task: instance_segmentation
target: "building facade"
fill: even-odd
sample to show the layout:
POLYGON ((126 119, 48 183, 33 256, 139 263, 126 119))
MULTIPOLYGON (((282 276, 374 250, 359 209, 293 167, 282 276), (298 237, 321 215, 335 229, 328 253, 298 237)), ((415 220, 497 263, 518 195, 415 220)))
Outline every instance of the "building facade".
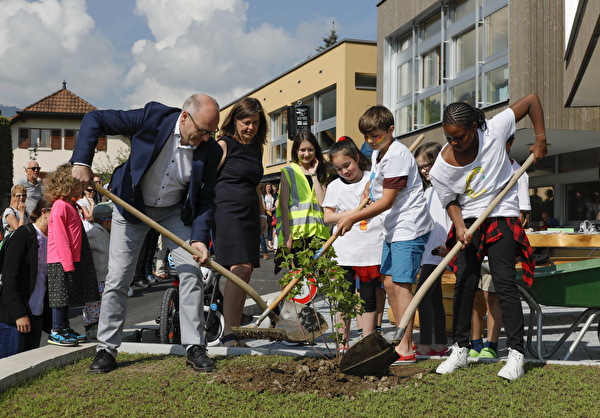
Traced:
MULTIPOLYGON (((65 88, 67 83, 63 81, 63 87, 59 90, 18 111, 16 115, 11 118, 11 127, 14 171, 13 176, 13 183, 25 176, 24 167, 27 161, 33 159, 37 160, 41 168, 40 177, 53 170, 59 165, 69 161, 76 143, 81 121, 84 115, 97 108, 65 88)), ((125 138, 120 136, 99 137, 93 169, 99 172, 108 167, 114 165, 120 155, 127 155, 129 147, 125 138)))
MULTIPOLYGON (((291 143, 288 138, 287 106, 301 103, 309 107, 310 117, 310 128, 317 138, 324 152, 328 150, 331 144, 342 135, 350 136, 361 147, 363 140, 358 128, 358 119, 366 109, 376 103, 376 80, 377 50, 375 41, 343 40, 338 43, 317 54, 270 81, 244 95, 259 99, 268 116, 269 126, 269 139, 263 154, 263 164, 265 168, 264 181, 279 181, 280 171, 291 159, 291 143)), ((237 100, 221 108, 221 121, 231 109, 237 100)))
MULTIPOLYGON (((533 0, 524 2, 511 0, 419 0, 408 2, 401 0, 382 0, 378 5, 377 100, 391 109, 396 119, 396 135, 408 144, 420 134, 425 134, 426 139, 444 143, 441 121, 444 107, 453 101, 464 101, 482 109, 489 118, 532 91, 540 96, 544 110, 549 154, 529 171, 532 202, 543 202, 532 209, 532 220, 537 222, 544 208, 564 226, 577 226, 583 220, 600 220, 600 108, 595 94, 596 103, 583 99, 586 83, 593 79, 598 90, 598 68, 590 66, 600 53, 593 53, 598 37, 599 1, 533 0)), ((515 144, 510 155, 518 161, 526 160, 534 137, 528 118, 518 123, 515 144)))

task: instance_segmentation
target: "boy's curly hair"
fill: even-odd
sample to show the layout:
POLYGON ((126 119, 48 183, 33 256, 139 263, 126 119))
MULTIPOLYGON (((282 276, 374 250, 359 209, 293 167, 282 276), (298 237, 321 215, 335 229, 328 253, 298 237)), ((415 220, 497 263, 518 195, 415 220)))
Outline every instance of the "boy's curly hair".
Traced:
POLYGON ((70 163, 65 163, 59 166, 58 166, 56 170, 49 173, 44 180, 44 196, 49 202, 53 202, 57 200, 71 195, 73 190, 77 187, 80 187, 79 182, 72 177, 72 167, 70 163))

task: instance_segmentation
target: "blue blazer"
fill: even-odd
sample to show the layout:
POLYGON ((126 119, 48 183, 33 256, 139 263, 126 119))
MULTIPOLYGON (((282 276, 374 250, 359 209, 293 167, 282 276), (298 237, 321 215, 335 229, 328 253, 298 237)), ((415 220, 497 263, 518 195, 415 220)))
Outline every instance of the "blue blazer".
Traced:
MULTIPOLYGON (((110 183, 113 193, 142 212, 146 212, 140 182, 167 142, 177 122, 181 109, 169 107, 156 102, 150 102, 144 108, 126 111, 120 110, 98 110, 87 113, 83 118, 73 154, 70 162, 91 165, 98 139, 101 135, 123 135, 131 138, 131 151, 128 159, 114 170, 110 183)), ((215 208, 214 200, 218 165, 222 156, 222 149, 213 138, 197 147, 193 154, 191 179, 185 200, 181 202, 181 220, 192 228, 191 240, 204 242, 208 247, 215 208)), ((125 219, 134 223, 141 222, 118 205, 118 209, 125 219)))

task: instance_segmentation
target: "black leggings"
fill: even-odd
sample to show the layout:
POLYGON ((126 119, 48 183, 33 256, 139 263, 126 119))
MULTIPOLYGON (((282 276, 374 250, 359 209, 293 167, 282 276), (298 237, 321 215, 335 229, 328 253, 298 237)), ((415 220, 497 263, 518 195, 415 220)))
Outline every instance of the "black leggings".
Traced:
MULTIPOLYGON (((365 303, 365 312, 369 313, 376 311, 376 289, 379 284, 378 280, 374 279, 366 283, 362 281, 360 283, 359 293, 361 298, 365 303)), ((351 267, 344 266, 340 266, 345 272, 345 276, 346 280, 350 283, 350 287, 347 289, 352 293, 356 293, 356 274, 355 270, 351 267)))
MULTIPOLYGON (((447 344, 446 323, 445 311, 443 303, 443 299, 441 281, 441 273, 424 296, 418 307, 420 328, 419 341, 421 345, 432 345, 432 333, 433 333, 436 344, 447 344)), ((437 266, 426 264, 421 267, 419 282, 417 286, 417 292, 437 266)))
MULTIPOLYGON (((513 238, 513 233, 504 218, 497 218, 502 236, 499 240, 487 245, 488 257, 492 278, 502 313, 502 320, 507 336, 507 346, 524 354, 523 341, 524 325, 521 301, 517 286, 515 265, 516 243, 513 238)), ((474 295, 478 286, 481 264, 476 255, 480 242, 480 235, 477 231, 473 236, 472 243, 458 253, 456 279, 453 309, 453 340, 461 347, 470 347, 469 342, 474 295)), ((469 219, 464 221, 468 228, 475 220, 469 219)))

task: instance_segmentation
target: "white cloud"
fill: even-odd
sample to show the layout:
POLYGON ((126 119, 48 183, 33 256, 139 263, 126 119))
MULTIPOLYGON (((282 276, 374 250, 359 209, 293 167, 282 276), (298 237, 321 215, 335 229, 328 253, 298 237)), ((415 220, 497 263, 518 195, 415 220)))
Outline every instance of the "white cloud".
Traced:
POLYGON ((115 52, 110 44, 95 28, 94 21, 86 12, 86 4, 84 0, 48 0, 33 2, 22 0, 2 0, 2 12, 0 16, 0 94, 0 102, 24 107, 60 88, 63 78, 67 80, 69 89, 92 103, 115 94, 117 87, 114 82, 122 77, 123 70, 113 59, 115 52))
POLYGON ((169 104, 178 105, 190 93, 200 91, 213 95, 223 105, 263 83, 289 67, 289 63, 302 61, 307 55, 306 51, 314 51, 314 46, 320 43, 322 27, 319 23, 299 26, 295 34, 269 24, 263 24, 256 28, 248 29, 247 20, 247 3, 240 0, 207 0, 200 2, 191 2, 183 0, 137 0, 137 12, 146 19, 155 39, 139 41, 132 50, 135 63, 128 73, 125 83, 134 90, 124 100, 131 105, 139 105, 160 95, 159 99, 169 104))
POLYGON ((252 27, 247 23, 248 2, 241 0, 137 0, 135 13, 144 18, 151 33, 151 39, 118 40, 131 48, 127 51, 118 51, 102 33, 110 28, 97 28, 93 17, 88 14, 85 0, 1 0, 0 21, 0 103, 24 107, 59 89, 64 78, 69 89, 98 107, 128 108, 140 106, 153 99, 177 106, 192 92, 210 93, 223 105, 235 99, 314 54, 329 23, 315 20, 292 28, 265 23, 252 27))

